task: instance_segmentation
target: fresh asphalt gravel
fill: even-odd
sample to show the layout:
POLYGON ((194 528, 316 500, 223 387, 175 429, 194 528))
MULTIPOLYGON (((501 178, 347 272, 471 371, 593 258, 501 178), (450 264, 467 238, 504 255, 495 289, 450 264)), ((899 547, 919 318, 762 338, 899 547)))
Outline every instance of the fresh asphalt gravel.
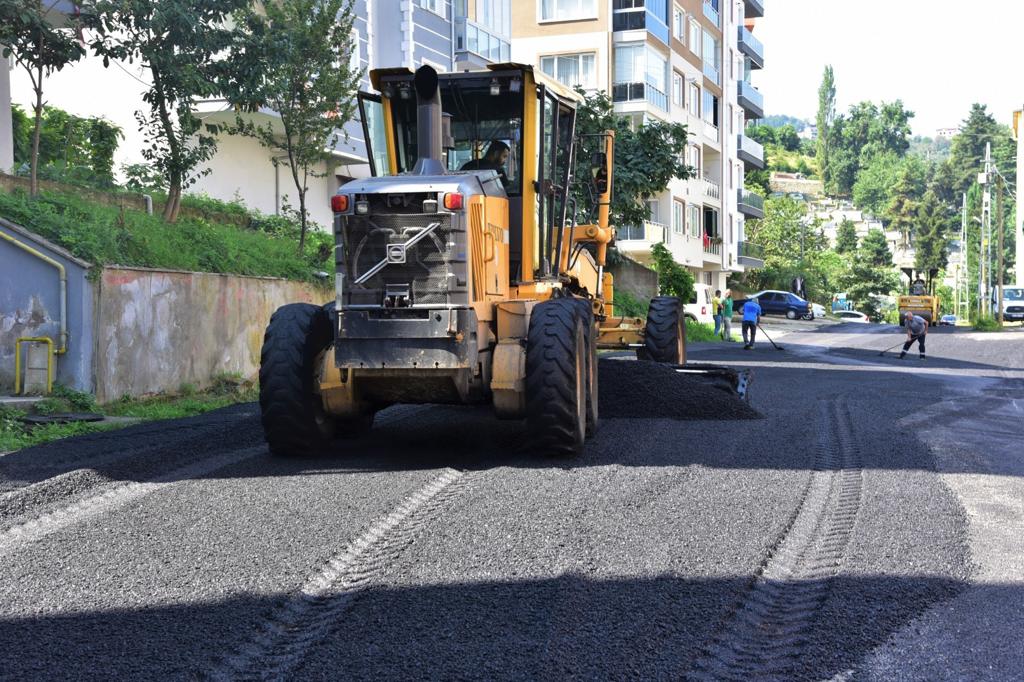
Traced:
MULTIPOLYGON (((931 453, 913 434, 897 430, 896 421, 942 398, 947 382, 901 370, 850 341, 857 332, 804 332, 845 344, 801 367, 807 356, 788 342, 781 354, 764 343, 752 352, 723 344, 691 353, 695 361, 754 366, 750 403, 765 419, 683 421, 665 418, 607 418, 579 460, 551 460, 531 453, 519 423, 495 421, 487 409, 437 406, 388 409, 370 435, 339 444, 334 456, 288 460, 271 458, 262 443, 255 405, 243 405, 187 420, 149 424, 13 453, 0 460, 0 679, 230 679, 254 670, 289 679, 439 679, 685 678, 735 618, 805 501, 822 428, 820 402, 840 400, 847 406, 863 476, 856 520, 841 559, 795 645, 791 678, 826 679, 844 673, 927 607, 958 593, 970 573, 963 509, 935 474, 931 453)), ((967 337, 949 363, 978 361, 967 337)), ((634 401, 661 402, 663 392, 633 386, 634 401)))

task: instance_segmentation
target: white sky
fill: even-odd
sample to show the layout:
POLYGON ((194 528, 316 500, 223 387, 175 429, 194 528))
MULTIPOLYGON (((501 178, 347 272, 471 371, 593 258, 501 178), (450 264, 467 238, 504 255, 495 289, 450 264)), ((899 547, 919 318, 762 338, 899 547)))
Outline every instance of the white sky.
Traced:
POLYGON ((765 70, 754 74, 754 82, 764 95, 766 114, 785 114, 813 120, 817 110, 817 92, 825 64, 833 64, 837 89, 837 110, 844 113, 850 105, 866 99, 876 101, 902 99, 906 107, 917 114, 911 122, 915 134, 933 136, 937 128, 959 126, 974 102, 988 105, 988 110, 1000 123, 1011 124, 1012 111, 1024 106, 1024 0, 765 0, 765 17, 758 19, 754 34, 765 44, 765 70))

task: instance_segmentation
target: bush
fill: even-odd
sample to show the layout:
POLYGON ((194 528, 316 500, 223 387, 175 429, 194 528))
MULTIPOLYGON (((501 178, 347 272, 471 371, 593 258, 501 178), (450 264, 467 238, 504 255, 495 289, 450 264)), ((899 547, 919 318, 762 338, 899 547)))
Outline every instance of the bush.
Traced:
MULTIPOLYGON (((333 237, 326 233, 312 233, 302 256, 298 254, 297 239, 267 233, 234 224, 224 224, 201 218, 182 217, 175 225, 166 224, 158 217, 134 210, 92 202, 75 195, 61 192, 43 192, 35 201, 23 192, 0 192, 0 215, 66 248, 78 257, 98 265, 123 265, 255 276, 270 276, 319 283, 315 273, 319 271, 333 272, 332 252, 333 237)), ((195 205, 235 216, 246 211, 243 207, 200 197, 195 200, 195 205)))
POLYGON ((714 326, 708 324, 690 321, 688 319, 686 327, 686 338, 688 343, 711 342, 722 341, 721 336, 714 335, 714 326))
POLYGON ((649 306, 649 300, 640 301, 629 292, 624 290, 619 290, 614 292, 614 311, 616 316, 635 317, 646 318, 649 306))
POLYGON ((1000 331, 1001 327, 997 319, 990 316, 982 316, 975 319, 974 324, 974 330, 977 331, 989 332, 996 331, 1000 331))

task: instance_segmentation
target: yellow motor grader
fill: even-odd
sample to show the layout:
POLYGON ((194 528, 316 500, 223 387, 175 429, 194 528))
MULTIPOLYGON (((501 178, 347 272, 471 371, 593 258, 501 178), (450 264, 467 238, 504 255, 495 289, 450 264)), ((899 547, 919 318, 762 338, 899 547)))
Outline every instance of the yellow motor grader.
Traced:
POLYGON ((360 94, 360 105, 372 176, 348 182, 332 198, 336 244, 336 298, 329 305, 289 304, 275 312, 266 331, 260 373, 261 420, 272 453, 297 456, 325 448, 335 436, 369 430, 375 411, 397 403, 492 403, 497 418, 524 419, 535 450, 549 455, 578 455, 587 436, 599 427, 597 348, 634 348, 643 359, 676 364, 685 363, 684 309, 678 298, 655 297, 646 320, 614 316, 612 276, 604 271, 607 250, 615 235, 608 218, 613 178, 613 133, 578 137, 575 124, 578 95, 522 64, 495 64, 482 71, 438 74, 433 68, 375 70, 370 77, 380 95, 360 94), (590 206, 576 206, 573 187, 589 189, 590 206))

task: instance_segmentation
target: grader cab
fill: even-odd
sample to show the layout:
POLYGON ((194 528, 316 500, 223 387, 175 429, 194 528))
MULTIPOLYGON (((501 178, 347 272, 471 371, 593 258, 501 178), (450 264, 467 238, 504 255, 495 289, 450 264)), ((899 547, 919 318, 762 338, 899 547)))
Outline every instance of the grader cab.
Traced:
POLYGON ((686 360, 683 306, 676 298, 654 298, 647 319, 615 317, 612 302, 613 280, 603 267, 614 232, 608 221, 613 172, 613 132, 581 138, 575 128, 579 96, 524 65, 500 64, 485 71, 438 74, 433 68, 376 70, 370 76, 380 95, 359 96, 373 177, 347 182, 332 198, 336 244, 336 297, 325 307, 294 303, 276 311, 266 331, 260 375, 261 418, 271 451, 282 456, 324 449, 335 436, 370 429, 375 411, 396 403, 492 403, 497 418, 524 419, 536 450, 550 455, 576 455, 598 425, 597 348, 634 348, 643 359, 680 364, 686 360), (584 207, 572 197, 589 196, 584 207))

